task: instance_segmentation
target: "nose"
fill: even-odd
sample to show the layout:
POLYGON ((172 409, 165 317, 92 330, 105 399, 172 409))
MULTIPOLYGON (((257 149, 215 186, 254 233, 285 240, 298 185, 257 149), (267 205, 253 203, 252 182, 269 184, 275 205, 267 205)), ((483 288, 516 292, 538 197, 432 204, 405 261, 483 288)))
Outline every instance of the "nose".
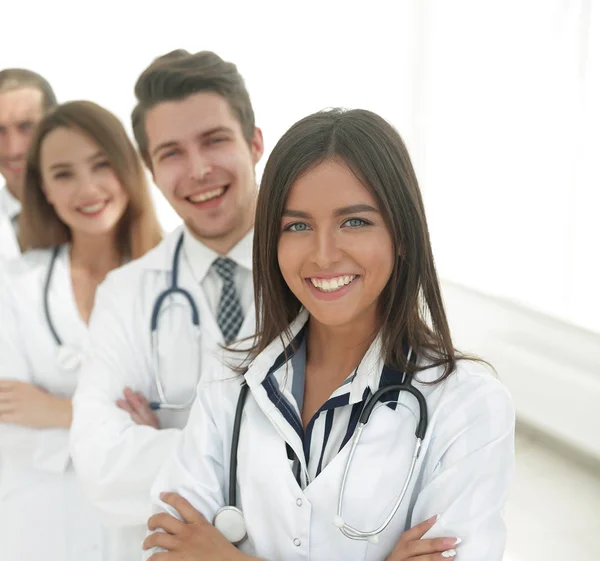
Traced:
POLYGON ((212 166, 200 149, 190 153, 189 164, 189 175, 190 179, 200 182, 204 180, 207 175, 212 172, 212 166))
POLYGON ((319 268, 325 270, 331 267, 341 260, 342 250, 339 248, 337 236, 330 229, 322 229, 324 230, 317 231, 313 237, 314 241, 312 260, 319 268))
POLYGON ((76 188, 78 195, 82 195, 86 196, 90 195, 94 196, 102 189, 97 176, 88 170, 82 171, 76 175, 76 188))

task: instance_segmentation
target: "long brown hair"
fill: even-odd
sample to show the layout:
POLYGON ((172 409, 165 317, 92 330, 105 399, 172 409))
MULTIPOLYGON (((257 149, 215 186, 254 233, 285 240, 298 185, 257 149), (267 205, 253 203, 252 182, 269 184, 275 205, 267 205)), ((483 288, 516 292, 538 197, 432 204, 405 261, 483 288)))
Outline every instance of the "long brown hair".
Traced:
POLYGON ((47 200, 43 190, 43 181, 40 166, 41 147, 47 135, 55 129, 63 127, 80 131, 91 139, 105 155, 128 197, 127 207, 118 225, 121 256, 133 259, 140 257, 160 242, 162 237, 161 229, 155 211, 141 161, 122 124, 116 116, 93 102, 85 101, 73 101, 60 105, 46 115, 38 125, 28 153, 24 182, 21 212, 19 222, 19 237, 22 250, 51 247, 65 243, 72 238, 68 226, 61 221, 53 207, 47 200))
POLYGON ((257 316, 255 345, 250 352, 251 360, 275 339, 288 332, 289 325, 299 313, 302 305, 286 284, 279 269, 277 252, 282 214, 290 188, 304 174, 325 160, 336 159, 346 164, 376 199, 392 238, 396 257, 391 277, 379 298, 379 311, 381 324, 382 348, 386 362, 390 367, 403 370, 408 367, 404 343, 412 346, 419 355, 429 359, 429 366, 444 366, 443 380, 455 370, 458 355, 453 346, 433 257, 422 197, 408 152, 400 136, 392 126, 379 116, 369 111, 334 109, 313 114, 294 124, 276 144, 265 166, 258 197, 253 250, 253 270, 257 316))

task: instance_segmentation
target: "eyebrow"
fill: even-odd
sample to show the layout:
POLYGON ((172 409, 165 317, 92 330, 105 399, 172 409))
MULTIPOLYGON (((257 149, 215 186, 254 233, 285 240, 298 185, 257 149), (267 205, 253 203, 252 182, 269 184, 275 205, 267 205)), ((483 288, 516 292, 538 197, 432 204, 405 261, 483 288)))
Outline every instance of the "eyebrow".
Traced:
MULTIPOLYGON (((51 165, 49 169, 52 170, 59 168, 67 168, 71 166, 71 163, 67 162, 59 162, 52 165, 51 165)), ((98 151, 91 156, 86 159, 91 162, 101 157, 105 157, 104 153, 100 151, 98 151)))
MULTIPOLYGON (((358 204, 336 209, 333 214, 336 216, 343 216, 351 214, 368 212, 375 213, 380 213, 377 209, 367 204, 358 204)), ((290 209, 284 209, 282 216, 286 217, 301 218, 309 218, 313 217, 309 213, 302 211, 290 209)))
POLYGON ((178 143, 175 141, 168 141, 160 144, 152 150, 151 155, 152 156, 154 156, 163 149, 175 147, 178 143))
POLYGON ((35 122, 33 118, 24 118, 26 119, 21 119, 17 121, 5 123, 0 123, 0 129, 5 129, 9 127, 10 126, 20 127, 26 125, 35 125, 35 122))
MULTIPOLYGON (((231 128, 224 126, 217 126, 202 132, 197 135, 197 138, 205 138, 220 132, 222 133, 224 132, 230 134, 234 132, 231 128)), ((152 150, 151 155, 154 156, 163 149, 176 147, 179 143, 175 140, 171 140, 162 143, 152 150)))
POLYGON ((201 137, 205 137, 210 136, 216 133, 222 132, 233 133, 233 131, 231 128, 224 126, 217 126, 204 132, 197 136, 201 137))

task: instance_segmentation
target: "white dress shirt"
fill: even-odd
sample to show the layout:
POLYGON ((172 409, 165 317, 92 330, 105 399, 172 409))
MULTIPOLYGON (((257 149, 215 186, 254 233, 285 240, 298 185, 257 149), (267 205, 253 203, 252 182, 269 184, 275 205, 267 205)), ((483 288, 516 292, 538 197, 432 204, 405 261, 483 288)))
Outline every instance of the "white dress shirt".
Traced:
POLYGON ((195 279, 202 287, 214 317, 217 318, 217 310, 223 286, 223 280, 212 266, 217 257, 226 257, 234 261, 237 265, 235 276, 235 285, 244 314, 253 306, 254 300, 252 278, 252 255, 253 231, 251 231, 230 250, 227 255, 221 256, 195 238, 188 228, 184 226, 185 235, 184 236, 183 253, 195 279))
POLYGON ((17 219, 22 207, 20 203, 6 187, 0 188, 0 258, 12 258, 20 256, 20 249, 17 238, 18 228, 17 219))

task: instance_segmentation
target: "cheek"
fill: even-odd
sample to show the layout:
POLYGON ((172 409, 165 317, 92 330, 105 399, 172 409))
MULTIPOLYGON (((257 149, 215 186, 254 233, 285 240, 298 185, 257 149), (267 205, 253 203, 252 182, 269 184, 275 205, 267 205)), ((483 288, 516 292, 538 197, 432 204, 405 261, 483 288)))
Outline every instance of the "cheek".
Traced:
POLYGON ((68 190, 52 183, 50 183, 45 186, 43 191, 46 198, 49 203, 56 207, 63 207, 67 204, 68 200, 68 190))
POLYGON ((111 173, 107 181, 108 189, 113 196, 121 198, 127 198, 127 194, 120 181, 114 173, 111 173))
POLYGON ((374 289, 380 290, 385 286, 391 275, 395 260, 392 241, 388 237, 378 236, 371 239, 369 244, 364 244, 359 252, 355 251, 351 253, 358 264, 363 268, 370 279, 374 289))
POLYGON ((183 170, 183 166, 174 164, 170 165, 161 164, 154 170, 154 182, 156 185, 167 199, 171 199, 173 198, 176 187, 183 182, 184 178, 183 170))
POLYGON ((69 195, 63 191, 57 190, 56 192, 52 192, 52 194, 47 194, 46 197, 48 201, 53 207, 57 215, 62 218, 68 216, 75 211, 71 202, 69 195))
POLYGON ((378 250, 371 253, 370 257, 372 270, 375 272, 376 289, 380 292, 384 289, 391 276, 395 261, 393 251, 391 244, 386 245, 382 244, 378 250))
POLYGON ((289 285, 293 285, 298 279, 302 260, 298 244, 294 244, 285 234, 280 240, 278 244, 278 262, 281 273, 285 281, 289 285))
POLYGON ((244 178, 248 175, 249 171, 253 169, 253 164, 250 152, 237 149, 230 150, 222 150, 214 155, 213 166, 225 171, 230 175, 237 178, 244 178))

